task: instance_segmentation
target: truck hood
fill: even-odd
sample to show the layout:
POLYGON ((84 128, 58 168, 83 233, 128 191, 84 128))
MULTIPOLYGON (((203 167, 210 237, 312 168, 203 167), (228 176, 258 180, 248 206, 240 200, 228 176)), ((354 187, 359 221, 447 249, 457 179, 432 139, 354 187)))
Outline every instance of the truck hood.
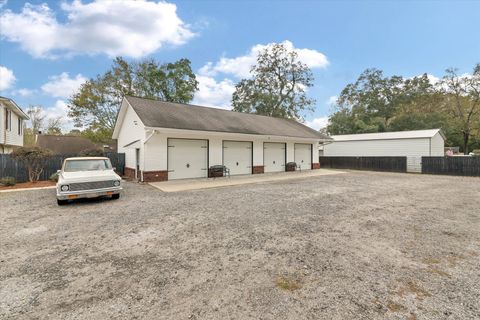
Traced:
POLYGON ((62 172, 59 176, 59 182, 69 182, 67 183, 80 182, 103 181, 108 180, 120 180, 121 178, 112 170, 101 170, 97 171, 88 171, 66 172, 62 172))

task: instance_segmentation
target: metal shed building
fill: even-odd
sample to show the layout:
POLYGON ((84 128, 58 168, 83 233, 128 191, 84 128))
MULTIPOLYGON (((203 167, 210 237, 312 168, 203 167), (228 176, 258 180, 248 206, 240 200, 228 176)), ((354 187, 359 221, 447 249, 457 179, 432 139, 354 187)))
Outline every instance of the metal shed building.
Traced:
POLYGON ((423 130, 359 134, 343 135, 332 135, 333 142, 323 145, 323 155, 326 156, 389 156, 404 156, 409 157, 432 156, 444 156, 444 143, 445 137, 440 129, 433 129, 429 130, 423 130))

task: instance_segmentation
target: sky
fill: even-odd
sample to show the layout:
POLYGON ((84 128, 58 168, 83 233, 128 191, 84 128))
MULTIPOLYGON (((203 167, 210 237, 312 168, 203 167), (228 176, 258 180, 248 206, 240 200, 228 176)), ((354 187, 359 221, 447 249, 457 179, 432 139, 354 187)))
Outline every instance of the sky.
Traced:
MULTIPOLYGON (((47 117, 66 116, 68 98, 86 80, 104 72, 110 67, 114 56, 123 56, 129 60, 152 58, 162 62, 171 62, 188 57, 199 82, 199 89, 192 103, 228 109, 235 84, 249 75, 248 70, 255 61, 257 53, 270 43, 283 43, 297 52, 300 60, 312 69, 315 79, 314 86, 308 90, 308 95, 316 100, 315 111, 304 115, 307 125, 317 129, 326 125, 328 116, 333 110, 332 104, 345 86, 355 81, 366 68, 379 68, 387 75, 414 76, 427 73, 435 77, 442 77, 446 68, 455 67, 462 73, 471 72, 475 64, 480 62, 480 1, 232 1, 120 1, 90 1, 86 0, 42 1, 0 0, 0 95, 12 98, 24 109, 31 105, 41 105, 46 109, 47 117)), ((64 128, 72 127, 71 122, 65 121, 64 128)))

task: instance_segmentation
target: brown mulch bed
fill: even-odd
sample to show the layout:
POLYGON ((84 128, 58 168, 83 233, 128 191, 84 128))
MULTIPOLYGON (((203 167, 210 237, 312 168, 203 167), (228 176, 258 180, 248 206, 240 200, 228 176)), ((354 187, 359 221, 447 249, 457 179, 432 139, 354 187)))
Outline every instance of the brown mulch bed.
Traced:
POLYGON ((16 185, 12 186, 6 186, 0 185, 0 191, 5 190, 15 189, 26 188, 33 188, 44 187, 53 186, 57 183, 56 182, 50 181, 36 181, 38 182, 33 182, 17 183, 16 185))

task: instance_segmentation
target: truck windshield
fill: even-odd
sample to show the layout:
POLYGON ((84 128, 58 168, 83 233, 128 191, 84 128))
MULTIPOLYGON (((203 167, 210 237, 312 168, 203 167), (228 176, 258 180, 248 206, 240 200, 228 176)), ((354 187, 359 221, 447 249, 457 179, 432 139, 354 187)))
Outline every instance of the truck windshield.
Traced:
POLYGON ((105 170, 112 169, 112 167, 109 159, 89 159, 87 160, 66 160, 63 170, 66 172, 85 171, 90 171, 105 170))

